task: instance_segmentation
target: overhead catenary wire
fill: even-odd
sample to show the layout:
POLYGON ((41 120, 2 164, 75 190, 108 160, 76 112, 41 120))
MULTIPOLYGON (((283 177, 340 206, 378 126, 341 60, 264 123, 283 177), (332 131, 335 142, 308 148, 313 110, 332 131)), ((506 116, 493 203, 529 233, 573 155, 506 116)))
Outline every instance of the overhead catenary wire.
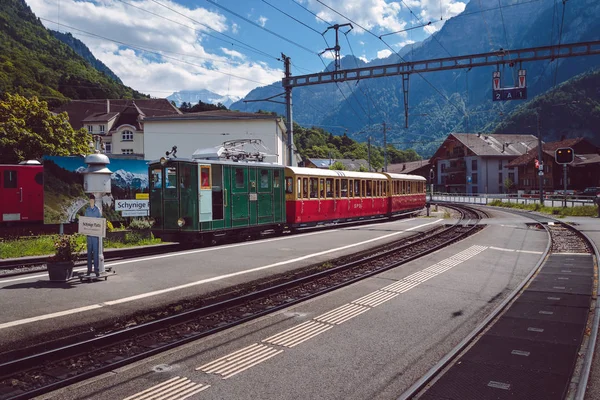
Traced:
POLYGON ((312 54, 316 54, 318 53, 304 46, 281 35, 251 20, 228 8, 212 0, 206 0, 206 1, 223 10, 228 12, 249 23, 254 26, 267 32, 295 46, 312 54))
MULTIPOLYGON (((562 0, 563 7, 562 12, 561 21, 559 30, 558 41, 558 50, 560 53, 560 46, 561 44, 564 25, 564 19, 567 0, 562 0)), ((555 69, 553 81, 553 87, 556 86, 557 81, 558 69, 558 65, 559 61, 557 59, 555 69)))

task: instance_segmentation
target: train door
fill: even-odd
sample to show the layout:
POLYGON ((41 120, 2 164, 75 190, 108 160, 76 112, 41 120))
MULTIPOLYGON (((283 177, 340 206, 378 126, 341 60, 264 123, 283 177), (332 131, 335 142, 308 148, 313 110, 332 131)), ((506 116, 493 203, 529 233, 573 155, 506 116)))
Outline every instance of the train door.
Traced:
POLYGON ((224 187, 224 170, 223 165, 217 164, 213 164, 211 167, 212 201, 212 207, 213 229, 223 229, 230 221, 225 218, 229 216, 225 211, 227 204, 225 194, 227 193, 224 187))
MULTIPOLYGON (((273 172, 273 210, 274 222, 285 222, 286 218, 285 213, 285 204, 284 181, 284 169, 274 169, 273 172)), ((293 192, 293 187, 291 187, 291 188, 293 192)))
POLYGON ((231 214, 231 226, 233 227, 248 226, 249 218, 249 193, 248 168, 243 166, 235 166, 231 168, 230 184, 231 190, 231 206, 230 210, 231 214))
POLYGON ((164 229, 164 222, 163 195, 162 191, 164 178, 163 174, 163 170, 160 165, 154 165, 149 168, 150 184, 150 216, 155 222, 155 227, 158 231, 164 229))
POLYGON ((273 188, 274 184, 273 179, 273 169, 260 168, 258 171, 258 197, 257 204, 258 222, 259 224, 272 223, 274 219, 273 211, 273 188))
POLYGON ((179 210, 180 210, 178 192, 177 167, 177 163, 172 163, 164 168, 163 185, 163 197, 164 229, 172 229, 176 230, 179 229, 177 222, 180 217, 179 210))
POLYGON ((3 193, 2 222, 15 221, 21 221, 21 208, 23 201, 23 188, 18 186, 19 182, 19 174, 16 168, 15 169, 7 168, 2 171, 2 195, 3 193))
POLYGON ((249 221, 249 225, 257 225, 258 221, 258 187, 257 189, 258 183, 258 170, 255 168, 248 168, 249 190, 248 199, 249 221))
POLYGON ((199 221, 202 222, 213 221, 213 204, 212 206, 213 199, 211 165, 199 165, 200 181, 198 194, 199 208, 199 221))

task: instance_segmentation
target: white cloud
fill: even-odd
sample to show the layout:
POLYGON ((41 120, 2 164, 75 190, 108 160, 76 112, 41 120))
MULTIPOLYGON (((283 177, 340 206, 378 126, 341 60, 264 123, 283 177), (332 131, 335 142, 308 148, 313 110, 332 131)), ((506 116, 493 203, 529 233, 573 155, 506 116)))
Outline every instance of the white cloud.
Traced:
POLYGON ((358 58, 361 60, 365 62, 366 63, 370 62, 369 61, 367 57, 365 56, 367 55, 362 55, 358 58))
POLYGON ((396 44, 394 44, 394 48, 395 47, 400 49, 407 45, 413 44, 417 42, 413 40, 408 39, 410 40, 407 40, 400 42, 396 44))
POLYGON ((231 28, 232 33, 237 34, 239 31, 239 25, 235 23, 232 23, 231 28))
POLYGON ((388 49, 383 49, 385 50, 378 51, 377 54, 377 58, 382 59, 389 57, 392 53, 392 51, 388 49))
POLYGON ((260 16, 257 22, 258 22, 260 26, 265 27, 266 23, 268 19, 269 18, 263 17, 265 16, 260 16))
MULTIPOLYGON (((443 17, 444 21, 464 11, 466 5, 466 1, 464 2, 453 0, 420 0, 419 3, 418 8, 420 8, 419 14, 425 23, 431 21, 439 20, 443 17)), ((434 31, 441 29, 442 23, 437 23, 434 31)), ((432 26, 424 28, 426 32, 434 29, 432 26)))
POLYGON ((437 25, 431 24, 432 25, 428 25, 424 27, 423 26, 423 30, 428 34, 432 34, 436 32, 440 29, 437 25))
MULTIPOLYGON (((396 31, 404 29, 406 22, 401 20, 398 14, 401 10, 401 3, 394 1, 389 2, 385 0, 330 0, 326 3, 332 8, 356 22, 367 29, 371 30, 377 27, 379 31, 396 31)), ((315 0, 308 0, 308 7, 317 13, 320 18, 329 21, 336 21, 340 19, 339 15, 335 13, 315 0)), ((360 33, 365 33, 362 29, 355 27, 353 32, 360 33)))
POLYGON ((359 41, 359 44, 362 46, 366 45, 365 44, 365 42, 363 41, 359 41))
POLYGON ((325 59, 329 59, 333 60, 335 57, 335 52, 333 51, 326 51, 320 56, 325 59))
POLYGON ((229 56, 233 58, 235 57, 236 58, 242 59, 242 60, 246 58, 242 53, 222 47, 221 50, 224 53, 229 56))
MULTIPOLYGON (((139 91, 158 97, 165 97, 174 91, 205 88, 220 94, 243 96, 257 86, 271 83, 281 79, 282 72, 263 63, 251 62, 233 47, 209 50, 202 44, 205 32, 209 31, 203 24, 219 32, 237 31, 239 27, 235 24, 229 24, 225 16, 202 8, 188 8, 168 0, 162 2, 198 23, 168 10, 149 0, 131 1, 135 8, 120 2, 104 1, 61 0, 60 31, 69 31, 88 46, 94 55, 118 75, 125 84, 139 91), (80 29, 105 38, 82 33, 66 26, 80 29), (131 46, 143 48, 155 53, 127 48, 131 46), (125 46, 104 38, 125 42, 125 46), (172 21, 142 11, 147 10, 172 21)), ((57 19, 56 0, 28 0, 28 4, 38 17, 53 21, 57 19)), ((56 23, 41 20, 49 29, 57 29, 56 23)))

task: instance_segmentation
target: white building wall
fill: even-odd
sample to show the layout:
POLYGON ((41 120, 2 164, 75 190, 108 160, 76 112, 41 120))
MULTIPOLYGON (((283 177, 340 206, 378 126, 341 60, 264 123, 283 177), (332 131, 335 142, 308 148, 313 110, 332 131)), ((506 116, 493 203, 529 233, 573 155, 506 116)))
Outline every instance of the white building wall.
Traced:
POLYGON ((190 158, 197 149, 219 146, 226 141, 240 139, 260 139, 267 150, 263 150, 271 155, 265 158, 266 162, 284 164, 286 159, 286 149, 284 133, 279 124, 274 120, 181 120, 153 121, 145 120, 144 125, 143 151, 146 160, 155 160, 165 155, 165 152, 171 150, 173 146, 177 146, 177 157, 184 158, 190 158))

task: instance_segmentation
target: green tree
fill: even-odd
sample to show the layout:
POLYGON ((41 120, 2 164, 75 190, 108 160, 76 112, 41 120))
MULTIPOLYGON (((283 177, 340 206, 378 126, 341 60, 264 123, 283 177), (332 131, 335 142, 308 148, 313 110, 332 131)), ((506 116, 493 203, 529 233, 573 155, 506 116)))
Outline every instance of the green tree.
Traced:
POLYGON ((504 181, 504 185, 505 191, 506 193, 510 193, 512 188, 514 187, 514 184, 512 180, 508 178, 507 177, 504 181))
POLYGON ((343 163, 339 161, 335 161, 329 168, 331 170, 347 170, 347 169, 343 163))
POLYGON ((75 132, 68 121, 67 113, 55 114, 49 111, 47 103, 39 100, 35 97, 28 99, 19 95, 12 95, 7 93, 4 99, 0 101, 0 154, 2 154, 2 162, 9 163, 15 163, 29 159, 40 159, 45 155, 54 155, 65 156, 75 154, 85 154, 89 152, 89 146, 90 136, 83 128, 75 132))

